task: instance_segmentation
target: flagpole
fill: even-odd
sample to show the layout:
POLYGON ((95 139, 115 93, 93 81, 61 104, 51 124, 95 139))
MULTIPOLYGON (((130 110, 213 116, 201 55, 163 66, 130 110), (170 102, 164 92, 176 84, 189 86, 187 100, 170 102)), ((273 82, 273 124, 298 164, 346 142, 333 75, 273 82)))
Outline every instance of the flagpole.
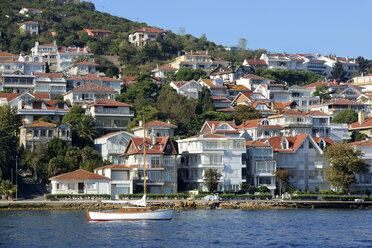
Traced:
POLYGON ((143 143, 144 159, 144 195, 146 195, 146 128, 145 117, 143 114, 143 131, 144 129, 143 136, 143 143))

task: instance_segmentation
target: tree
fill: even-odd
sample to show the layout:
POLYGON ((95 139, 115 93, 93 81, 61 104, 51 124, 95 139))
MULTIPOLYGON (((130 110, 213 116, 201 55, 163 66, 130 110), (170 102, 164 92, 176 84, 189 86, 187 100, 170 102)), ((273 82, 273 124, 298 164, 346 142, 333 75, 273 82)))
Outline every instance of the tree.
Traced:
POLYGON ((339 80, 341 81, 345 81, 345 76, 347 72, 344 70, 343 65, 340 61, 337 61, 335 64, 333 69, 331 73, 333 79, 339 80))
POLYGON ((246 183, 242 183, 240 184, 240 188, 239 192, 244 193, 254 194, 257 190, 257 188, 250 184, 246 183))
POLYGON ((358 74, 360 75, 366 73, 367 73, 367 69, 369 68, 371 64, 370 61, 361 56, 359 56, 358 58, 357 56, 356 62, 358 65, 358 74))
POLYGON ((204 176, 204 180, 209 192, 213 193, 214 192, 217 190, 218 185, 218 181, 222 176, 222 174, 215 169, 210 168, 206 170, 205 169, 204 176))
POLYGON ((54 137, 49 141, 48 146, 48 155, 51 157, 63 156, 65 155, 67 150, 67 146, 66 142, 59 138, 55 137, 54 137))
POLYGON ((193 69, 185 67, 183 67, 178 70, 176 74, 176 81, 183 81, 198 80, 202 78, 206 78, 206 72, 200 69, 193 69))
POLYGON ((338 123, 340 124, 345 123, 350 124, 355 122, 358 121, 358 113, 355 111, 351 109, 345 109, 341 111, 333 118, 332 122, 334 123, 338 123))
POLYGON ((13 193, 14 193, 16 189, 16 185, 12 185, 11 181, 9 180, 2 180, 0 183, 0 192, 5 195, 5 199, 8 200, 9 196, 11 198, 13 193))
POLYGON ((331 96, 329 94, 329 87, 325 84, 321 84, 317 85, 314 92, 313 91, 313 96, 318 96, 320 97, 320 101, 322 102, 326 100, 330 100, 331 98, 331 96))
POLYGON ((237 125, 239 125, 248 120, 258 119, 262 117, 261 116, 256 109, 251 106, 243 105, 238 105, 235 109, 234 113, 233 114, 233 118, 234 118, 237 125))
POLYGON ((213 101, 211 97, 210 91, 207 87, 203 87, 201 91, 198 94, 198 101, 195 110, 195 114, 199 115, 200 114, 210 111, 214 111, 214 106, 213 101))
POLYGON ((335 145, 327 148, 326 154, 328 161, 330 165, 326 173, 326 177, 330 182, 332 186, 341 187, 346 190, 350 193, 350 189, 352 185, 356 183, 356 175, 361 174, 367 172, 369 167, 362 158, 362 152, 345 143, 339 143, 335 145))
POLYGON ((241 50, 245 50, 246 49, 247 41, 245 38, 241 38, 240 40, 239 38, 238 44, 238 48, 241 50))
MULTIPOLYGON (((55 100, 63 101, 64 99, 62 95, 57 95, 54 97, 54 101, 55 100)), ((75 105, 74 104, 74 106, 75 106, 75 105)))
POLYGON ((282 189, 284 185, 289 184, 288 179, 289 181, 290 176, 290 172, 286 169, 279 168, 279 170, 274 172, 274 174, 276 178, 279 182, 279 193, 281 197, 282 191, 282 189))
POLYGON ((78 138, 78 140, 74 142, 77 146, 82 147, 89 146, 93 146, 94 140, 98 135, 98 131, 95 127, 93 118, 89 116, 83 116, 82 119, 77 122, 73 127, 73 131, 77 134, 78 138))
POLYGON ((368 135, 357 130, 356 130, 352 131, 352 132, 350 136, 350 140, 349 141, 351 142, 360 141, 368 139, 368 135))
POLYGON ((74 105, 66 115, 65 114, 62 120, 63 123, 68 123, 72 125, 73 126, 85 116, 85 109, 80 105, 74 105))

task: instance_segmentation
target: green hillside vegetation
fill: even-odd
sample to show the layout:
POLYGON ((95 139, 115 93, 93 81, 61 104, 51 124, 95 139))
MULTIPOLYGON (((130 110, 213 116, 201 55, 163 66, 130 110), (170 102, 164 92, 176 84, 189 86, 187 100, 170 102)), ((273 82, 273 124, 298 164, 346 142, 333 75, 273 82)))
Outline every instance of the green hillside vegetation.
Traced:
MULTIPOLYGON (((208 40, 204 34, 197 38, 189 34, 181 35, 177 35, 170 31, 167 31, 165 40, 159 40, 143 47, 136 47, 129 44, 128 37, 131 32, 140 28, 149 26, 145 23, 140 23, 131 21, 127 19, 96 11, 94 4, 89 2, 69 1, 62 3, 60 1, 46 0, 19 0, 15 1, 9 1, 0 3, 2 14, 0 17, 0 30, 2 34, 0 41, 0 50, 18 54, 23 51, 27 53, 34 45, 36 40, 42 44, 51 43, 54 39, 60 46, 83 46, 87 45, 97 55, 118 55, 121 63, 126 66, 124 71, 126 75, 138 75, 142 72, 149 72, 158 64, 163 64, 176 57, 179 52, 194 50, 208 50, 213 57, 228 60, 234 63, 242 63, 245 58, 257 58, 266 50, 260 49, 256 51, 243 49, 232 52, 225 51, 223 47, 208 40), (39 24, 39 35, 22 34, 19 29, 21 23, 27 21, 37 21, 39 24), (83 30, 86 28, 103 29, 112 31, 112 36, 99 39, 87 35, 83 30), (18 13, 23 7, 45 9, 43 13, 27 17, 18 13), (56 31, 56 36, 52 37, 51 31, 56 31)), ((104 60, 98 58, 103 71, 108 70, 107 65, 104 60)), ((117 75, 116 70, 112 75, 117 75)))

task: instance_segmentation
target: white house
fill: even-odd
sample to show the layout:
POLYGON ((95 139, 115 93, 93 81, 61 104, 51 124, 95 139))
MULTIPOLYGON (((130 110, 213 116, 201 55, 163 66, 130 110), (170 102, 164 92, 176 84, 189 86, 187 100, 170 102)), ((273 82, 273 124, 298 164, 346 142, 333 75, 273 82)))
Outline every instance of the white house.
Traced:
POLYGON ((138 30, 134 31, 129 34, 129 42, 136 46, 144 46, 148 43, 155 40, 159 36, 162 38, 160 39, 165 39, 166 31, 157 28, 149 27, 145 27, 138 30))
MULTIPOLYGON (((313 191, 317 188, 322 190, 326 190, 330 189, 329 182, 325 179, 326 171, 329 167, 329 165, 322 149, 308 134, 301 134, 296 136, 280 137, 275 137, 259 140, 262 142, 266 142, 273 148, 274 154, 274 159, 277 164, 277 169, 288 169, 291 175, 289 180, 290 186, 296 190, 300 190, 302 191, 309 190, 313 191)), ((322 147, 325 148, 328 144, 324 143, 322 139, 322 147)))
POLYGON ((98 175, 104 176, 110 179, 109 182, 109 187, 112 200, 113 199, 119 199, 120 194, 133 194, 133 169, 130 167, 123 164, 112 164, 94 169, 94 173, 98 175))
POLYGON ((177 91, 177 93, 181 94, 188 97, 189 98, 197 99, 198 98, 198 94, 201 90, 202 92, 202 87, 199 83, 194 80, 190 80, 192 81, 172 81, 169 85, 177 91))
POLYGON ((206 191, 207 189, 205 185, 204 176, 205 171, 210 168, 217 169, 222 175, 218 183, 218 190, 222 191, 226 190, 231 191, 235 191, 239 190, 240 184, 246 181, 243 170, 245 170, 246 165, 242 158, 246 151, 245 152, 244 138, 233 138, 217 134, 202 134, 191 137, 181 140, 177 140, 180 157, 179 168, 178 172, 183 181, 193 187, 206 191))
POLYGON ((244 137, 247 141, 260 139, 264 138, 268 138, 281 135, 281 132, 282 126, 273 122, 272 120, 265 118, 260 119, 250 120, 249 120, 243 123, 239 126, 238 127, 240 133, 240 137, 244 137))
POLYGON ((39 32, 39 27, 38 22, 28 21, 22 24, 20 28, 24 31, 31 34, 32 35, 37 35, 39 32))
POLYGON ((276 179, 274 173, 277 169, 276 162, 273 157, 273 150, 271 146, 267 143, 258 141, 248 141, 244 144, 246 145, 247 153, 246 159, 247 165, 247 182, 252 185, 258 188, 262 186, 266 186, 274 195, 276 186, 276 179))
POLYGON ((361 141, 350 143, 350 145, 357 149, 362 151, 362 157, 369 166, 369 171, 366 173, 357 175, 357 183, 352 185, 352 191, 367 191, 367 189, 370 193, 372 190, 372 141, 368 140, 364 141, 361 141))
POLYGON ((94 147, 101 155, 103 160, 108 160, 113 164, 123 164, 126 162, 125 161, 124 157, 120 157, 120 155, 124 153, 126 149, 131 138, 135 137, 135 135, 128 133, 124 131, 119 131, 117 132, 109 133, 98 138, 94 140, 94 147))
MULTIPOLYGON (((150 137, 150 135, 154 134, 156 138, 157 137, 167 137, 165 136, 173 137, 174 135, 174 131, 177 127, 178 126, 172 124, 168 121, 169 122, 153 121, 149 121, 151 122, 146 122, 146 137, 150 137)), ((144 122, 140 121, 138 126, 131 129, 134 133, 135 136, 139 137, 143 137, 143 123, 144 122)))
POLYGON ((50 193, 53 194, 110 194, 109 181, 110 179, 104 176, 100 175, 80 169, 78 170, 56 176, 50 178, 51 184, 50 193))
POLYGON ((83 105, 89 103, 90 103, 95 100, 107 100, 114 99, 114 95, 118 92, 113 89, 98 85, 99 84, 91 83, 86 83, 82 85, 63 94, 65 102, 66 101, 70 101, 73 105, 77 104, 79 105, 83 105))

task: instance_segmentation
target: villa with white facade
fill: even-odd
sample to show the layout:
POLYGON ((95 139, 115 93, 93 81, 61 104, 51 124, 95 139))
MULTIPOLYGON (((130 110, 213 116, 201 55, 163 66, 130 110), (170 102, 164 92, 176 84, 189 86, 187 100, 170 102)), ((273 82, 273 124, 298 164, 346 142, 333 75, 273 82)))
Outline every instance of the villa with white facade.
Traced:
POLYGON ((194 136, 181 140, 177 140, 180 157, 180 160, 178 172, 181 179, 192 187, 198 188, 205 191, 207 190, 204 181, 204 174, 207 169, 212 168, 220 172, 222 176, 218 183, 218 191, 238 191, 241 183, 246 181, 245 175, 246 165, 242 158, 246 152, 245 145, 245 140, 242 138, 233 138, 217 134, 199 134, 201 135, 194 136))

